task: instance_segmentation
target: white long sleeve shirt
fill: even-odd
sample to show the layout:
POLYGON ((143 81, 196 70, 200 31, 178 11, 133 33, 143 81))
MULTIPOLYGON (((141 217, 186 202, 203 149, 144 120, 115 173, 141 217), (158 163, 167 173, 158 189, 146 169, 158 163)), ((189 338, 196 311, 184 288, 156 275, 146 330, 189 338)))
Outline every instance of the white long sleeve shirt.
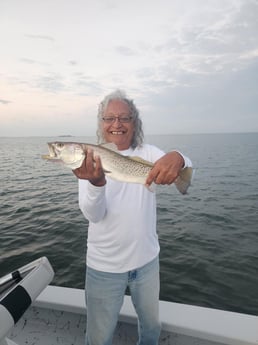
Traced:
MULTIPOLYGON (((123 273, 140 267, 148 263, 158 255, 160 249, 156 229, 156 194, 150 191, 144 186, 140 184, 119 182, 106 177, 107 183, 101 187, 96 187, 86 180, 79 180, 79 206, 86 219, 89 220, 87 247, 87 265, 96 270, 114 273, 123 273)), ((124 155, 137 156, 149 161, 154 162, 164 155, 164 152, 154 146, 146 144, 135 149, 130 149, 119 152, 124 155)), ((191 165, 190 160, 185 156, 185 166, 191 165)))

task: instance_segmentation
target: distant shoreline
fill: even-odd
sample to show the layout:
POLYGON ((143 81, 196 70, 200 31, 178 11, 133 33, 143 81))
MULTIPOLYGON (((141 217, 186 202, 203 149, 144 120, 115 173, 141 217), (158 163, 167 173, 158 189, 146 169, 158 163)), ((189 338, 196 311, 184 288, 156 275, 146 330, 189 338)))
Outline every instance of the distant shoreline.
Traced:
MULTIPOLYGON (((161 133, 163 134, 158 133, 154 134, 155 133, 147 133, 146 132, 145 137, 154 136, 185 136, 190 135, 188 136, 215 135, 225 135, 254 134, 258 134, 257 130, 252 132, 224 132, 204 133, 161 133)), ((96 135, 90 135, 85 134, 83 135, 37 135, 17 136, 1 136, 0 134, 0 138, 44 138, 65 137, 69 138, 74 137, 96 137, 96 135)))

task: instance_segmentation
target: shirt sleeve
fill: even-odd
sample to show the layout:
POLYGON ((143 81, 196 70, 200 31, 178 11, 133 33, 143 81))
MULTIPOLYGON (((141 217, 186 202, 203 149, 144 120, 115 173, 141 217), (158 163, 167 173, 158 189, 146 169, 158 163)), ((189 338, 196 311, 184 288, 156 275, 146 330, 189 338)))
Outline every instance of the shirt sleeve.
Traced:
POLYGON ((79 179, 79 206, 81 211, 85 217, 87 219, 91 222, 95 223, 103 219, 106 213, 106 209, 105 186, 98 187, 93 185, 88 181, 79 179))
POLYGON ((176 151, 183 157, 184 161, 184 165, 183 169, 185 168, 192 167, 192 161, 187 157, 179 151, 177 149, 176 151))

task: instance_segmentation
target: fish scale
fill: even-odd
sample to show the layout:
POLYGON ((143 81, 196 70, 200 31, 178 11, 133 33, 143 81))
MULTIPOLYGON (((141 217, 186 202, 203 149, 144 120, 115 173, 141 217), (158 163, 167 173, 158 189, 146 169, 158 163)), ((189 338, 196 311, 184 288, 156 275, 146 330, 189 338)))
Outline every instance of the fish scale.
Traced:
POLYGON ((109 144, 105 145, 97 145, 85 144, 84 151, 89 148, 93 150, 95 154, 99 155, 101 159, 102 165, 108 176, 114 179, 125 182, 145 183, 145 181, 153 165, 151 162, 146 162, 137 157, 136 159, 126 156, 121 155, 117 150, 111 147, 114 146, 109 144))

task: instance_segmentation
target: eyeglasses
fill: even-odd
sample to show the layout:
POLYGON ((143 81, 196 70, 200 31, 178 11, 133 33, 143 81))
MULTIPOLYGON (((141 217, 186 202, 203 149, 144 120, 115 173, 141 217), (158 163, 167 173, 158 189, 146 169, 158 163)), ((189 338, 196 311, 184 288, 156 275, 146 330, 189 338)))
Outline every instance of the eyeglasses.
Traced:
POLYGON ((121 123, 127 123, 131 122, 132 118, 131 116, 106 116, 101 119, 105 122, 105 123, 110 124, 114 123, 116 120, 116 119, 121 123))

